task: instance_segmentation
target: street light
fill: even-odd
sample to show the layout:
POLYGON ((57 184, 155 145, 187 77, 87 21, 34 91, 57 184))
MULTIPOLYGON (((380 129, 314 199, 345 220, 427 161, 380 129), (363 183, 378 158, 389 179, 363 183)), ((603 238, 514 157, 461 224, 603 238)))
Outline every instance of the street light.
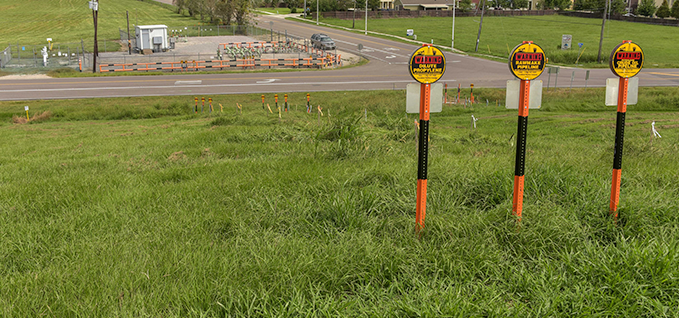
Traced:
POLYGON ((452 31, 451 49, 451 51, 454 51, 454 36, 455 22, 456 4, 456 0, 453 0, 453 14, 452 31))
POLYGON ((318 26, 319 24, 319 0, 317 0, 317 10, 316 14, 317 18, 316 21, 318 26))
POLYGON ((366 1, 365 12, 365 35, 369 34, 368 33, 367 27, 368 11, 368 0, 364 0, 366 1))

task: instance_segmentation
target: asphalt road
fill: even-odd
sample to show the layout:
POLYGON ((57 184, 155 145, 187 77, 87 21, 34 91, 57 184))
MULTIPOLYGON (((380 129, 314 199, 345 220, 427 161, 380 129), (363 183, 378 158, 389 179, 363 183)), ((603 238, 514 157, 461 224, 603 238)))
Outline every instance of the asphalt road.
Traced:
MULTIPOLYGON (((418 46, 325 27, 289 21, 275 16, 264 16, 259 18, 260 27, 270 27, 275 31, 306 37, 314 33, 324 33, 335 39, 338 49, 365 56, 371 61, 363 66, 344 69, 290 72, 140 76, 134 76, 21 80, 0 80, 0 100, 66 99, 104 97, 234 94, 244 93, 299 92, 354 90, 404 89, 407 83, 414 82, 407 71, 407 63, 410 55, 418 46), (363 51, 357 51, 358 44, 363 44, 363 51)), ((447 52, 447 70, 441 81, 453 89, 459 85, 466 87, 473 83, 477 87, 506 87, 506 81, 513 78, 505 61, 496 62, 447 52)), ((558 77, 545 71, 540 77, 544 87, 550 86, 569 87, 573 76, 573 87, 584 87, 587 70, 562 68, 558 77)), ((639 76, 641 86, 679 86, 679 69, 643 69, 639 76)), ((609 69, 593 69, 586 84, 590 87, 605 87, 605 80, 614 76, 609 69)))

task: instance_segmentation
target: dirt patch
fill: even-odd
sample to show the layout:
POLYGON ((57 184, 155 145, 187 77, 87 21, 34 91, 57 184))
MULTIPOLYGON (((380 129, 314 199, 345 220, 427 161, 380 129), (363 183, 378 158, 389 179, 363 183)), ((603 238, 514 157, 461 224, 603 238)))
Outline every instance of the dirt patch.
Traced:
POLYGON ((182 152, 184 151, 180 151, 174 153, 168 157, 168 161, 174 162, 185 159, 186 157, 186 155, 182 152))

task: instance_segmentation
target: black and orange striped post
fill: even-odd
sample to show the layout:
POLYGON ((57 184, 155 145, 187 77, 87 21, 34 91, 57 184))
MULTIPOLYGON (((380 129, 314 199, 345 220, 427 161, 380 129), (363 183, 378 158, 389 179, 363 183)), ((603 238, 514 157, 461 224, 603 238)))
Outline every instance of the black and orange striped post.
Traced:
POLYGON ((261 96, 262 104, 262 109, 265 110, 265 95, 262 94, 261 96))
POLYGON ((202 97, 201 100, 202 101, 201 108, 201 112, 202 114, 204 110, 205 98, 205 97, 202 97))
POLYGON ((474 102, 474 97, 473 92, 474 84, 470 84, 470 103, 473 104, 474 102))
POLYGON ((195 103, 195 105, 194 110, 197 115, 198 111, 197 113, 198 100, 198 97, 194 97, 195 103))
POLYGON ((278 106, 278 94, 276 94, 274 95, 275 99, 275 105, 276 109, 280 108, 278 106))
POLYGON ((310 99, 310 95, 308 92, 306 96, 307 98, 307 113, 311 113, 310 99))
POLYGON ((616 129, 612 178, 611 193, 609 209, 614 218, 617 219, 618 215, 618 207, 620 196, 621 179, 625 121, 629 83, 629 78, 637 75, 643 66, 644 58, 644 54, 640 47, 631 41, 626 40, 621 44, 615 47, 611 54, 609 65, 613 73, 619 77, 618 87, 617 108, 616 129))
POLYGON ((418 156, 417 180, 416 199, 416 231, 418 232, 424 229, 426 212, 427 182, 429 127, 431 96, 431 85, 442 77, 446 69, 445 57, 442 51, 430 44, 423 44, 423 46, 415 51, 411 56, 409 64, 409 70, 411 75, 416 81, 420 83, 420 96, 419 109, 420 119, 419 123, 418 156))
POLYGON ((287 113, 288 109, 288 94, 284 94, 285 104, 285 110, 287 113))
POLYGON ((521 221, 523 208, 525 165, 527 128, 530 104, 531 86, 531 81, 535 79, 543 72, 545 65, 545 56, 542 48, 531 41, 523 41, 520 45, 516 46, 509 55, 509 66, 510 70, 515 77, 520 80, 519 90, 517 140, 516 148, 514 180, 512 210, 518 221, 521 221))
POLYGON ((517 136, 517 144, 515 162, 515 169, 513 195, 513 212, 520 221, 522 216, 524 187, 525 163, 526 141, 528 118, 529 109, 530 81, 526 80, 520 80, 519 105, 518 123, 517 136))
POLYGON ((424 224, 426 213, 427 177, 428 157, 428 137, 430 113, 430 104, 431 84, 421 84, 420 91, 420 126, 418 145, 418 165, 416 201, 416 219, 417 229, 420 230, 424 228, 424 224))

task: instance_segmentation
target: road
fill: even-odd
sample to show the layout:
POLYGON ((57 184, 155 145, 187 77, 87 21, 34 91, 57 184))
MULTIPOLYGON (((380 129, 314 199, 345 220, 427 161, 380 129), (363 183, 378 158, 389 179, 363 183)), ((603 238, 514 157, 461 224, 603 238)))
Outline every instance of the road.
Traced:
MULTIPOLYGON (((177 75, 39 79, 31 80, 0 80, 0 100, 66 99, 104 97, 232 94, 246 93, 295 92, 354 90, 401 89, 413 81, 407 70, 407 63, 410 55, 418 46, 325 27, 290 21, 278 16, 263 16, 258 18, 260 27, 268 27, 273 21, 272 30, 308 38, 314 33, 324 33, 332 37, 340 50, 363 55, 371 61, 364 66, 335 70, 326 70, 291 72, 177 75), (364 48, 360 53, 357 44, 362 44, 364 48)), ((506 62, 488 60, 447 52, 447 70, 441 81, 453 88, 458 86, 467 87, 472 83, 477 87, 505 87, 507 80, 512 79, 506 62)), ((545 71, 540 77, 544 87, 549 86, 569 87, 573 76, 573 87, 582 87, 586 85, 585 76, 587 70, 562 68, 558 77, 545 71)), ((640 74, 640 86, 679 86, 679 69, 644 69, 640 74)), ((614 76, 609 69, 592 69, 587 84, 590 88, 605 86, 605 79, 614 76)))

